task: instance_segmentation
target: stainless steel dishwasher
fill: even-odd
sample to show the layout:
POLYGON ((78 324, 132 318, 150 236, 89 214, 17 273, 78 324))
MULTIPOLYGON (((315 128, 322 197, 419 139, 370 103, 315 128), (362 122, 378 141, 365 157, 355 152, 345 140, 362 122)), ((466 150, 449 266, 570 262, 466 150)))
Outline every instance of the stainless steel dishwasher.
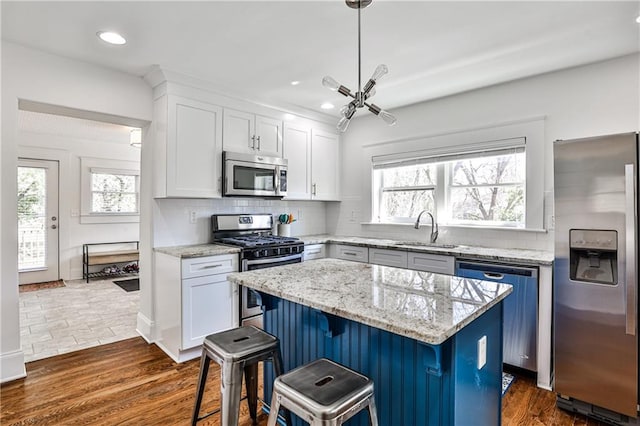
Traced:
POLYGON ((537 329, 538 307, 538 269, 534 267, 515 266, 474 261, 456 260, 456 276, 505 283, 513 286, 513 292, 504 301, 503 338, 503 362, 518 367, 533 371, 537 371, 537 329))

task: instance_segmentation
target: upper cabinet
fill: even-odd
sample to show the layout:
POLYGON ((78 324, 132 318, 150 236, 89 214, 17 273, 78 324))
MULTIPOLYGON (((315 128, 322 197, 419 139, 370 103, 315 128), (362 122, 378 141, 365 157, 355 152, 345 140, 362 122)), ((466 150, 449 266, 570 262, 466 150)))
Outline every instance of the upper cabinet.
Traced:
POLYGON ((284 158, 288 159, 287 199, 296 199, 307 200, 311 199, 311 127, 302 124, 285 122, 284 127, 284 158))
POLYGON ((154 197, 163 197, 221 198, 222 137, 223 107, 179 96, 168 94, 160 97, 154 101, 154 120, 156 124, 156 143, 153 148, 154 156, 154 197))
POLYGON ((312 129, 311 134, 311 199, 315 200, 336 201, 340 200, 340 174, 339 135, 321 130, 312 129))
POLYGON ((282 121, 277 119, 236 110, 225 108, 224 113, 223 133, 224 147, 224 151, 229 151, 252 154, 259 154, 269 156, 282 157, 282 121))
POLYGON ((338 134, 315 128, 307 122, 287 122, 284 126, 284 156, 288 161, 288 190, 287 199, 335 201, 340 200, 340 172, 339 149, 339 138, 338 134))

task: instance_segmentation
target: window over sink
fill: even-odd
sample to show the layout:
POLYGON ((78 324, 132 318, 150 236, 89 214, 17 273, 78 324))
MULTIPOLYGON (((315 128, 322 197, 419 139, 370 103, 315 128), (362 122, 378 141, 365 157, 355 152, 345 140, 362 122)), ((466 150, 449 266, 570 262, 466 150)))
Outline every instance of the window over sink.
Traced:
POLYGON ((483 143, 463 151, 443 150, 429 154, 429 151, 377 156, 372 157, 373 177, 373 221, 380 223, 413 223, 421 210, 431 211, 440 224, 467 225, 494 227, 524 228, 526 223, 526 160, 525 137, 483 143))

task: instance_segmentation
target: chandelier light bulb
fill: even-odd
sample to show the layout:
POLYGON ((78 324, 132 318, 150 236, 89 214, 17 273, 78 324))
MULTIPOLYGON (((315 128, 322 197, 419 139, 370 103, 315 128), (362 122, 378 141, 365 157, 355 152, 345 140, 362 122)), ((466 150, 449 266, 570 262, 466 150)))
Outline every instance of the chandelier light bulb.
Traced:
POLYGON ((340 87, 340 85, 336 80, 329 76, 325 76, 322 81, 322 84, 326 87, 333 91, 337 91, 340 87))
POLYGON ((392 114, 384 110, 381 110, 378 114, 378 116, 390 126, 391 126, 395 125, 397 121, 396 117, 392 114))
POLYGON ((337 129, 342 133, 346 131, 349 125, 350 121, 350 119, 345 117, 342 117, 339 121, 337 125, 337 129))
POLYGON ((376 94, 376 90, 375 86, 371 88, 368 93, 365 93, 365 100, 366 100, 372 97, 376 94))
POLYGON ((378 80, 382 77, 388 73, 388 68, 385 64, 381 64, 379 65, 378 65, 373 74, 371 78, 371 80, 377 81, 378 80))

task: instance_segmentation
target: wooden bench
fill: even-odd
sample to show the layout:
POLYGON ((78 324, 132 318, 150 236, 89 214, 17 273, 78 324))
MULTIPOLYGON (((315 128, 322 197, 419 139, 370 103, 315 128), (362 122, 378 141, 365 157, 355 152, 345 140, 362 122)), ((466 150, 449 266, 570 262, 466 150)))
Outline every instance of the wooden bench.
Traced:
POLYGON ((105 277, 123 275, 127 273, 120 271, 116 272, 90 272, 90 266, 114 264, 135 262, 137 264, 139 260, 139 241, 121 241, 119 242, 83 244, 83 278, 88 283, 90 278, 105 277), (97 246, 107 246, 109 245, 129 245, 133 247, 129 249, 123 249, 108 251, 97 251, 91 252, 91 248, 105 249, 97 246))

